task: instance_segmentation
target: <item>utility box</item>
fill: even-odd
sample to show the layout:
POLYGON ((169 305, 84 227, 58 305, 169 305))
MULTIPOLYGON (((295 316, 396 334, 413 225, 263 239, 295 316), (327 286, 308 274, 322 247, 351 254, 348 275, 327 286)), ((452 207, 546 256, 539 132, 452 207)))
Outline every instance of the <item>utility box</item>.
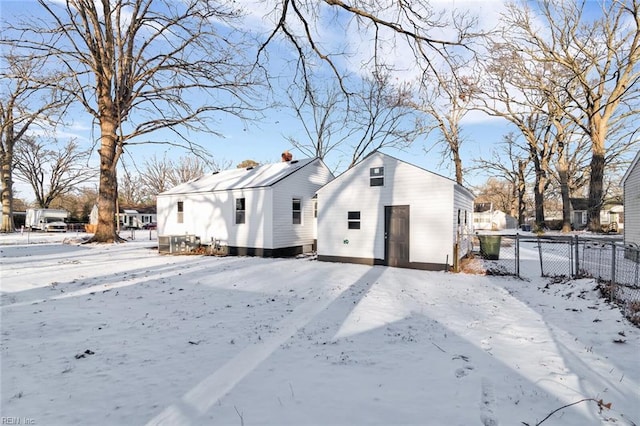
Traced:
POLYGON ((201 246, 200 238, 194 235, 170 235, 168 236, 158 236, 158 249, 159 253, 171 254, 182 253, 188 253, 201 246))

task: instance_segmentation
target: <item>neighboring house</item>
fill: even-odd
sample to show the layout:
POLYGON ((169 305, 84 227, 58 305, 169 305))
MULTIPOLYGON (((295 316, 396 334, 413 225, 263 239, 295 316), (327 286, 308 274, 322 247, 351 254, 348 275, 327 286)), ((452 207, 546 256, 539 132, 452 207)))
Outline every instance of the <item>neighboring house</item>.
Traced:
MULTIPOLYGON (((622 203, 618 201, 611 200, 604 203, 600 212, 600 222, 604 231, 621 232, 624 227, 624 207, 622 203)), ((587 224, 588 214, 588 198, 570 198, 571 210, 571 224, 574 229, 585 229, 587 224)))
POLYGON ((492 203, 474 203, 473 224, 475 230, 496 230, 513 229, 517 228, 517 220, 513 217, 500 210, 494 210, 492 203))
MULTIPOLYGON (((139 229, 148 224, 155 223, 157 220, 156 206, 143 206, 139 207, 120 207, 118 215, 121 227, 129 229, 139 229)), ((87 228, 87 232, 94 232, 98 222, 98 205, 94 204, 89 216, 89 226, 84 226, 87 228)))
POLYGON ((296 160, 218 172, 180 185, 157 195, 158 235, 196 235, 204 244, 213 243, 227 246, 229 254, 268 256, 289 256, 312 250, 316 239, 315 194, 319 188, 334 178, 331 172, 321 160, 316 158, 296 160))
POLYGON ((122 227, 129 229, 140 229, 149 224, 157 222, 157 211, 155 206, 142 206, 138 207, 135 206, 131 207, 120 207, 118 216, 122 227))
POLYGON ((624 220, 625 224, 624 235, 624 244, 634 244, 640 246, 640 152, 639 150, 622 180, 622 184, 624 192, 624 220))
POLYGON ((472 193, 454 181, 382 153, 377 152, 370 155, 329 183, 318 190, 318 245, 317 252, 319 260, 395 266, 424 269, 441 270, 457 267, 458 260, 471 251, 472 215, 474 197, 472 193))

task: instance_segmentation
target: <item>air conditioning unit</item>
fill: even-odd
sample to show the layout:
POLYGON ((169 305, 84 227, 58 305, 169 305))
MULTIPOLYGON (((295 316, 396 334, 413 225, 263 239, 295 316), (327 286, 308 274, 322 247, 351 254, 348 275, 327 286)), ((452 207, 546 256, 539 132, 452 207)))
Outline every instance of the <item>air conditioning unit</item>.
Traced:
POLYGON ((190 252, 199 247, 201 243, 199 236, 184 234, 186 235, 178 235, 158 236, 158 249, 159 253, 171 254, 178 253, 185 253, 190 252))

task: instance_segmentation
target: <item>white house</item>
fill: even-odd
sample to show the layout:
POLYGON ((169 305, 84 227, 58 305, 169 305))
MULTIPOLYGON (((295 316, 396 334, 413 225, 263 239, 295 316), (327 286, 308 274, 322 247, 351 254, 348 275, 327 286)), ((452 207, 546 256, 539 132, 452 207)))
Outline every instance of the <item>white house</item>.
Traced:
POLYGON ((517 219, 500 210, 493 210, 493 203, 474 203, 473 224, 474 230, 494 230, 517 229, 517 219))
MULTIPOLYGON (((120 223, 121 227, 129 229, 140 229, 155 223, 157 220, 156 206, 139 206, 137 207, 120 207, 117 215, 120 223)), ((98 205, 94 204, 89 216, 89 223, 87 228, 88 232, 95 232, 95 227, 98 222, 98 205)))
POLYGON ((302 159, 214 173, 180 185, 157 196, 158 235, 195 235, 204 243, 215 242, 228 247, 229 254, 268 256, 286 256, 311 251, 316 238, 315 195, 317 189, 333 179, 332 173, 320 159, 302 159))
POLYGON ((132 229, 132 228, 139 229, 145 227, 145 225, 154 224, 157 220, 157 212, 155 206, 147 206, 143 207, 121 207, 118 214, 121 225, 125 228, 132 229))
POLYGON ((625 244, 635 244, 640 246, 640 150, 636 155, 628 170, 623 177, 622 182, 624 193, 624 240, 625 244))
POLYGON ((317 252, 319 260, 397 266, 423 269, 442 270, 457 266, 457 262, 471 250, 473 194, 454 181, 382 153, 377 152, 372 154, 328 184, 318 190, 318 241, 317 252))

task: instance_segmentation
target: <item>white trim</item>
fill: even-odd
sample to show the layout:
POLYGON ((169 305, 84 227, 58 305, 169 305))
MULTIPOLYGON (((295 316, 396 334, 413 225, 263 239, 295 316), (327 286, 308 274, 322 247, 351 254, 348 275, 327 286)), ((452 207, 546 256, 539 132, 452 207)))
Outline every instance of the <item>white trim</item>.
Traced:
POLYGON ((640 161, 640 151, 638 151, 634 159, 624 175, 621 181, 621 186, 624 186, 626 179, 628 178, 632 171, 640 161))

